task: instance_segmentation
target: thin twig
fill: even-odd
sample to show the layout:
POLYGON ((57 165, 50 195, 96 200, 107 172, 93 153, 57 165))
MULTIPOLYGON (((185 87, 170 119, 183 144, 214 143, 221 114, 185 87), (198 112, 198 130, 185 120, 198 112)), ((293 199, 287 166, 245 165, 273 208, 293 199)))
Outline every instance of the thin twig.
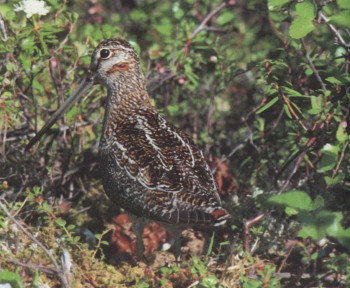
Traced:
POLYGON ((287 253, 281 263, 276 273, 280 274, 288 259, 291 254, 292 250, 293 252, 294 247, 290 247, 287 253))
POLYGON ((252 219, 249 220, 245 222, 244 227, 244 242, 243 244, 245 252, 250 253, 250 238, 249 234, 250 230, 250 227, 255 225, 259 223, 265 216, 265 213, 262 213, 252 219))
POLYGON ((41 248, 50 259, 51 261, 54 265, 57 272, 57 275, 60 279, 63 287, 64 287, 68 288, 69 286, 65 277, 62 271, 61 270, 59 265, 56 260, 53 256, 51 252, 37 239, 28 231, 27 231, 25 227, 15 219, 1 202, 0 203, 0 209, 4 211, 8 218, 17 225, 20 230, 29 238, 41 248))
POLYGON ((0 29, 2 33, 2 36, 1 37, 4 42, 7 41, 7 33, 4 21, 3 22, 3 17, 1 13, 0 14, 0 29))
MULTIPOLYGON (((293 117, 304 131, 308 131, 308 129, 306 126, 295 111, 293 107, 292 108, 292 103, 290 100, 284 93, 281 86, 276 81, 272 81, 273 86, 275 87, 276 91, 278 91, 279 97, 285 104, 293 117)), ((269 75, 272 74, 272 69, 267 60, 265 66, 265 67, 269 75)))
POLYGON ((306 151, 302 151, 298 156, 296 160, 295 164, 292 171, 288 177, 284 182, 283 184, 279 189, 277 193, 277 195, 282 193, 288 186, 290 182, 290 181, 296 172, 297 172, 300 165, 304 156, 306 151))
POLYGON ((27 268, 34 270, 38 270, 48 274, 56 274, 60 272, 52 268, 43 266, 42 265, 38 265, 33 263, 23 263, 14 259, 5 259, 6 262, 10 263, 27 268))
POLYGON ((320 84, 323 90, 326 91, 326 87, 318 71, 309 55, 307 51, 304 39, 303 37, 301 40, 302 48, 303 46, 305 56, 308 62, 310 67, 314 73, 317 80, 320 84))
POLYGON ((226 156, 227 155, 223 155, 220 160, 216 166, 212 171, 212 174, 214 174, 217 170, 221 164, 229 158, 233 156, 236 152, 244 147, 244 144, 242 143, 233 148, 231 152, 226 156))
POLYGON ((146 84, 147 89, 149 93, 153 93, 163 85, 164 83, 165 82, 175 77, 176 75, 173 73, 171 72, 163 78, 162 79, 152 80, 155 78, 151 79, 147 79, 146 84), (158 83, 156 87, 150 88, 152 82, 154 82, 157 81, 158 83))
POLYGON ((285 190, 294 174, 298 171, 297 170, 301 163, 301 161, 306 152, 317 143, 319 135, 320 136, 321 135, 324 128, 332 117, 332 114, 329 114, 323 122, 317 121, 313 124, 311 131, 313 131, 314 135, 308 139, 307 143, 302 147, 284 163, 282 167, 277 174, 275 178, 275 181, 277 181, 283 172, 291 163, 295 162, 292 172, 288 177, 281 187, 279 189, 277 193, 278 194, 282 193, 285 190))
MULTIPOLYGON (((1 154, 5 157, 6 153, 5 152, 6 147, 6 143, 8 128, 8 118, 7 113, 5 109, 5 107, 0 107, 3 112, 3 132, 1 133, 2 137, 0 139, 0 143, 2 143, 3 144, 1 149, 0 150, 0 154, 1 154)), ((4 103, 3 105, 5 105, 4 103)))
POLYGON ((344 158, 346 149, 347 149, 349 142, 348 140, 343 147, 342 151, 337 164, 334 170, 333 169, 332 178, 334 178, 336 176, 340 168, 340 165, 344 158))
MULTIPOLYGON (((287 106, 291 114, 297 122, 304 130, 304 131, 308 131, 308 129, 304 123, 302 121, 292 106, 290 99, 282 92, 282 89, 278 90, 284 102, 287 106)), ((280 87, 279 86, 276 82, 275 85, 276 86, 280 87)))
POLYGON ((346 43, 339 31, 337 30, 335 26, 329 23, 329 19, 320 9, 318 12, 318 17, 323 20, 325 21, 328 26, 332 31, 335 35, 336 37, 339 41, 341 45, 342 46, 349 49, 350 47, 350 43, 346 43))
POLYGON ((220 4, 209 13, 203 20, 197 28, 193 31, 191 35, 191 39, 193 39, 197 34, 203 30, 205 26, 211 19, 214 16, 221 10, 227 6, 226 2, 223 2, 220 4))
POLYGON ((206 25, 211 19, 214 16, 220 11, 227 6, 227 3, 224 1, 211 11, 206 16, 196 29, 194 29, 190 36, 188 38, 185 45, 184 50, 183 48, 185 56, 187 56, 189 49, 189 48, 191 45, 193 38, 195 38, 198 34, 200 32, 206 27, 206 25))

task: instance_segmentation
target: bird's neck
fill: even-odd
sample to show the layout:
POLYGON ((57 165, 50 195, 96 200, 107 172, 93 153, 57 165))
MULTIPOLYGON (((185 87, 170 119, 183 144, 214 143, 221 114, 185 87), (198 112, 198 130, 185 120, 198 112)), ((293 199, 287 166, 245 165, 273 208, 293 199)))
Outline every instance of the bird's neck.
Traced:
POLYGON ((104 135, 108 137, 118 125, 120 123, 128 118, 133 115, 137 114, 140 109, 155 109, 151 104, 149 96, 145 87, 144 79, 140 78, 141 79, 125 79, 125 81, 120 81, 107 84, 108 93, 106 106, 106 110, 104 120, 104 135))

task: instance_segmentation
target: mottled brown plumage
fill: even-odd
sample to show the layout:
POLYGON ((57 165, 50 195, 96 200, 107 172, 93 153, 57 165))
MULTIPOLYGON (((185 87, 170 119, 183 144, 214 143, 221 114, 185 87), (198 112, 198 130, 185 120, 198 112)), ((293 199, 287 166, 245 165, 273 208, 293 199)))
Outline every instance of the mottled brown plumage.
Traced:
POLYGON ((108 86, 108 100, 100 145, 103 181, 105 190, 111 200, 128 211, 135 215, 171 224, 204 226, 209 225, 217 226, 224 223, 229 215, 222 207, 215 183, 201 151, 186 134, 167 122, 163 116, 159 114, 151 104, 144 82, 138 57, 129 43, 120 39, 111 39, 103 42, 96 48, 92 56, 91 71, 95 71, 97 82, 108 86), (108 49, 111 55, 106 59, 101 59, 101 53, 103 49, 108 49))
POLYGON ((105 191, 112 201, 132 214, 172 225, 203 227, 223 225, 229 217, 229 213, 222 207, 214 179, 202 153, 189 136, 166 121, 151 104, 149 96, 146 90, 139 59, 133 47, 123 39, 109 39, 99 44, 94 51, 91 60, 90 73, 76 91, 52 117, 44 127, 30 142, 27 147, 31 147, 47 129, 49 129, 59 116, 75 102, 77 98, 93 84, 101 84, 107 87, 108 92, 105 117, 103 123, 103 131, 100 143, 100 148, 102 179, 105 191))

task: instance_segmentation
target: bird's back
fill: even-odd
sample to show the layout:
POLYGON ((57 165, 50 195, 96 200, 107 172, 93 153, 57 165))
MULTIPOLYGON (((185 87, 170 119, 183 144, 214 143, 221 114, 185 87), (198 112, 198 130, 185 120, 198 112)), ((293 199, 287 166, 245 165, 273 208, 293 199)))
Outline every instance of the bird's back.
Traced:
POLYGON ((102 159, 103 181, 106 192, 114 202, 133 214, 166 223, 184 225, 210 225, 217 226, 225 223, 230 214, 222 208, 215 183, 209 168, 204 159, 202 153, 189 137, 185 133, 171 125, 159 114, 154 109, 146 107, 108 124, 104 130, 108 132, 102 137, 100 149, 102 159))

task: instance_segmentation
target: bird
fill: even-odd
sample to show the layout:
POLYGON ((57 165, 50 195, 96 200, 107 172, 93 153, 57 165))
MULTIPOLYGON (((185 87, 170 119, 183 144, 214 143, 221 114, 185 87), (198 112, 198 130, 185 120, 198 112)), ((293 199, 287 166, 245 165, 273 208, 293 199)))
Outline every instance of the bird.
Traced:
POLYGON ((30 149, 57 120, 70 107, 93 85, 98 84, 107 87, 107 97, 101 137, 99 145, 100 166, 104 190, 110 200, 133 216, 134 231, 137 237, 138 257, 143 257, 140 219, 149 219, 163 224, 167 227, 174 227, 175 235, 178 239, 182 235, 176 231, 185 227, 203 228, 224 226, 231 215, 222 205, 214 178, 201 150, 187 134, 170 123, 166 119, 154 106, 147 91, 139 57, 133 46, 127 41, 122 38, 113 38, 102 41, 94 50, 91 57, 90 70, 76 90, 68 99, 52 116, 43 128, 31 139, 26 148, 30 149))

